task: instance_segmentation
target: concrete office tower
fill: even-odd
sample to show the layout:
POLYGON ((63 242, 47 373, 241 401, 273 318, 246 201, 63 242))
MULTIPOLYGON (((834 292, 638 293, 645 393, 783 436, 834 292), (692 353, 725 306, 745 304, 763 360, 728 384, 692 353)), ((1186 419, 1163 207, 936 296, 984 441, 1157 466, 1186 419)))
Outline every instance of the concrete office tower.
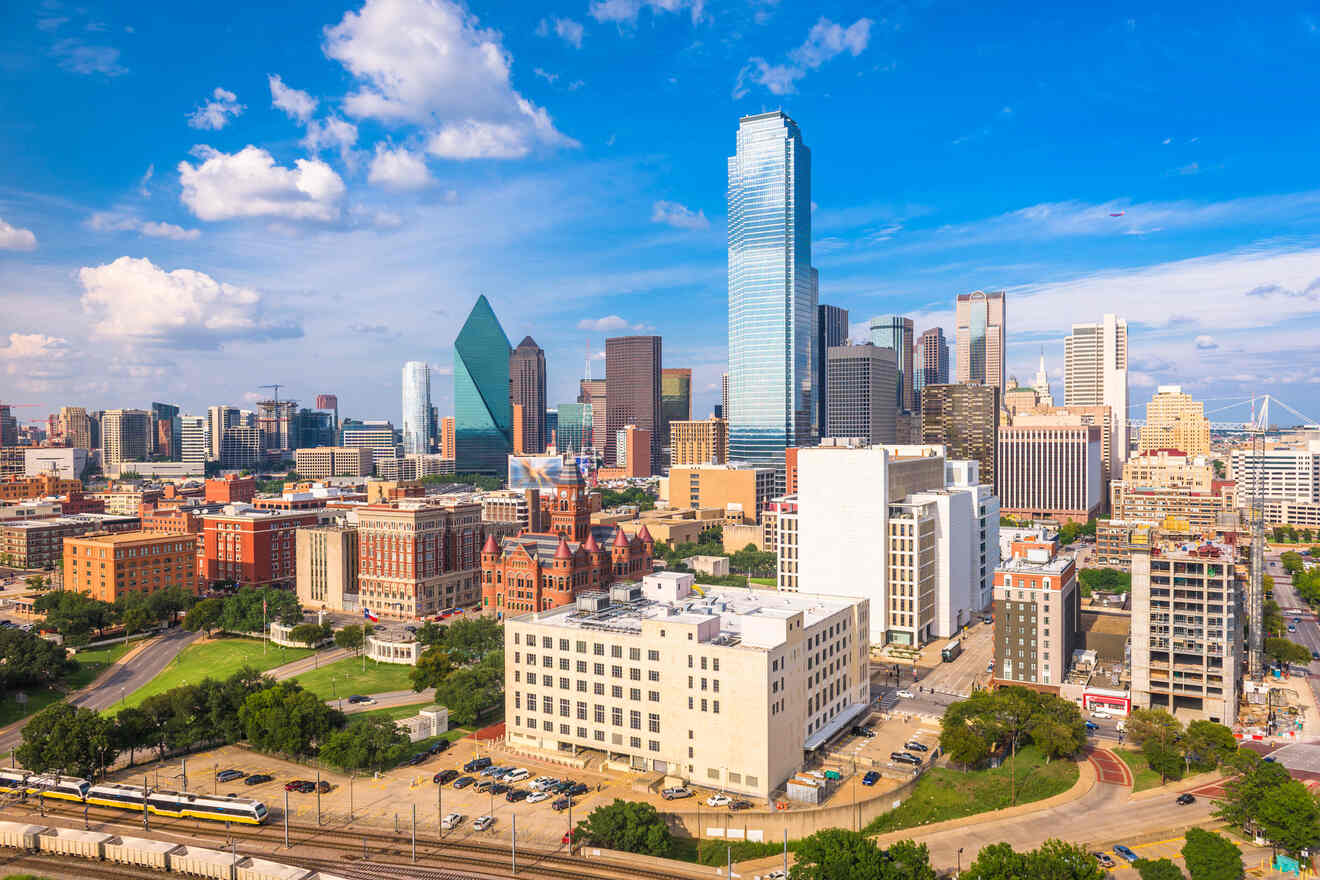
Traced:
POLYGON ((868 444, 894 443, 896 435, 896 409, 893 392, 897 380, 896 353, 893 349, 879 347, 873 344, 832 346, 827 352, 825 395, 828 405, 825 435, 832 437, 860 438, 868 444))
POLYGON ((899 411, 914 412, 918 406, 915 399, 914 354, 914 334, 912 319, 891 315, 872 317, 870 324, 871 343, 880 348, 892 349, 895 353, 896 371, 896 406, 899 411))
POLYGON ((102 435, 103 447, 102 466, 107 473, 116 470, 121 463, 127 461, 146 461, 149 455, 152 424, 152 414, 143 410, 118 409, 105 411, 102 418, 102 435))
MULTIPOLYGON (((1107 469, 1110 474, 1119 474, 1127 457, 1128 363, 1128 338, 1126 321, 1113 314, 1105 314, 1100 323, 1072 325, 1071 334, 1065 339, 1065 404, 1069 406, 1108 406, 1111 414, 1111 431, 1107 469)), ((1041 367, 1043 373, 1044 363, 1042 352, 1041 367)))
POLYGON ((378 464, 384 461, 397 458, 398 449, 395 442, 395 431, 393 425, 387 420, 366 420, 361 423, 346 427, 342 431, 342 447, 371 450, 374 462, 378 464))
POLYGON ((91 424, 86 409, 82 407, 66 407, 60 409, 58 417, 58 427, 65 446, 92 450, 91 424))
POLYGON ((359 534, 356 526, 326 525, 298 529, 295 534, 296 590, 300 603, 309 610, 339 611, 348 608, 357 609, 359 558, 359 534))
POLYGON ((606 429, 606 411, 607 407, 606 380, 581 379, 580 384, 580 389, 577 403, 589 405, 591 409, 592 422, 591 433, 586 447, 592 448, 600 452, 604 448, 606 429))
POLYGON ((1093 425, 1013 425, 999 428, 995 490, 1005 514, 1034 519, 1053 519, 1084 523, 1100 513, 1105 500, 1101 465, 1102 427, 1093 425))
POLYGON ((1139 430, 1139 453, 1161 449, 1175 449, 1192 456, 1210 454, 1210 425, 1204 414, 1204 405, 1183 392, 1178 385, 1164 385, 1158 387, 1156 395, 1148 402, 1146 409, 1146 424, 1139 430))
POLYGON ((998 505, 989 486, 982 484, 976 462, 946 461, 942 446, 836 446, 798 449, 797 542, 778 541, 782 572, 785 552, 797 551, 797 591, 848 595, 870 600, 871 613, 869 639, 872 644, 918 645, 954 634, 990 603, 994 569, 998 563, 998 505))
POLYGON ((847 344, 849 337, 849 313, 847 309, 821 303, 817 308, 816 365, 815 385, 817 389, 818 403, 817 429, 823 437, 827 434, 828 406, 827 361, 829 348, 847 344))
POLYGON ((431 376, 429 363, 421 361, 409 361, 404 364, 402 370, 402 437, 404 454, 425 454, 431 451, 432 439, 430 429, 431 391, 431 376))
POLYGON ((454 343, 454 388, 456 459, 456 472, 501 475, 507 473, 507 457, 512 450, 512 415, 509 391, 509 358, 512 348, 486 297, 480 295, 454 343))
POLYGON ((1005 292, 986 293, 978 290, 968 294, 958 294, 956 309, 957 382, 990 385, 1002 391, 1006 386, 1005 359, 1005 292))
POLYGON ((207 420, 207 431, 209 446, 209 458, 214 461, 219 461, 221 457, 221 449, 225 432, 228 428, 237 426, 239 422, 239 412, 238 407, 218 405, 208 407, 207 420))
POLYGON ((713 416, 704 420, 671 422, 671 467, 704 464, 723 464, 727 462, 728 426, 725 420, 713 416))
POLYGON ((315 401, 315 408, 319 410, 327 410, 333 412, 333 420, 334 428, 337 432, 339 425, 339 412, 337 395, 333 394, 321 393, 316 396, 315 401))
POLYGON ((547 376, 545 352, 527 335, 511 353, 509 363, 511 406, 522 406, 521 430, 512 437, 517 454, 538 455, 543 453, 549 441, 549 433, 546 427, 547 394, 546 390, 547 376))
POLYGON ((658 430, 661 417, 661 369, 662 346, 660 336, 629 336, 606 339, 606 392, 607 404, 606 419, 605 460, 607 464, 622 465, 617 453, 617 432, 630 425, 650 432, 651 460, 656 461, 659 455, 658 430))
POLYGON ((660 446, 671 447, 670 423, 677 421, 688 421, 692 420, 691 397, 691 368, 663 368, 661 378, 661 429, 660 446))
POLYGON ((236 425, 225 430, 222 436, 219 461, 222 469, 229 470, 256 470, 261 464, 264 458, 261 431, 254 427, 236 425))
POLYGON ((184 415, 179 417, 180 460, 189 467, 189 473, 204 473, 207 458, 206 419, 201 416, 184 415))
POLYGON ((1131 695, 1133 708, 1160 708, 1179 715, 1205 719, 1231 726, 1236 721, 1243 674, 1243 621, 1238 612, 1241 599, 1233 547, 1213 542, 1189 549, 1175 543, 1159 547, 1155 529, 1147 529, 1131 546, 1131 695))
POLYGON ((918 409, 921 403, 920 398, 922 389, 928 385, 949 384, 949 346, 941 328, 937 327, 924 331, 916 341, 914 355, 914 394, 918 409))
POLYGON ((721 397, 720 412, 715 414, 727 421, 729 410, 729 375, 726 371, 721 378, 721 397))
POLYGON ((818 391, 814 382, 817 307, 811 262, 811 210, 810 155, 797 124, 781 111, 742 117, 738 131, 736 154, 728 159, 729 397, 725 416, 730 426, 730 459, 783 470, 786 447, 808 445, 818 437, 818 391))
POLYGON ((947 447, 949 458, 957 460, 975 460, 980 464, 980 478, 993 486, 996 475, 996 436, 999 429, 999 389, 992 386, 964 384, 926 386, 921 408, 922 439, 925 444, 939 444, 947 447))

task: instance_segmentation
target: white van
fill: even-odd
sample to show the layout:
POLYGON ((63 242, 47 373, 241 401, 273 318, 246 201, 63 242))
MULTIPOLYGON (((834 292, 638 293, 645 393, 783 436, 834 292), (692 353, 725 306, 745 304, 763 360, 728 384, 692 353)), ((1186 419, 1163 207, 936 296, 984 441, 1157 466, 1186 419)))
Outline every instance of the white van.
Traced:
POLYGON ((528 770, 524 768, 518 768, 507 773, 501 777, 502 782, 515 783, 528 778, 530 774, 528 770))

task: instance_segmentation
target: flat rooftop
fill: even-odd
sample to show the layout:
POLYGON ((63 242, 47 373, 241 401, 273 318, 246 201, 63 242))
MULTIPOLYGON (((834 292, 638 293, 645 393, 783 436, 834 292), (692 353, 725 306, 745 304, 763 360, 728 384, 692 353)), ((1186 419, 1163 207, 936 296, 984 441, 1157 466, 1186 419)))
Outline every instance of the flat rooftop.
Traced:
POLYGON ((1007 572, 1047 574, 1062 574, 1066 568, 1074 563, 1074 557, 1067 555, 1057 555, 1047 561, 1035 561, 1019 556, 1000 563, 996 570, 1007 572))
POLYGON ((112 546, 155 543, 162 540, 183 540, 196 541, 196 535, 184 532, 140 532, 123 532, 108 534, 91 534, 68 539, 72 541, 87 542, 112 546))

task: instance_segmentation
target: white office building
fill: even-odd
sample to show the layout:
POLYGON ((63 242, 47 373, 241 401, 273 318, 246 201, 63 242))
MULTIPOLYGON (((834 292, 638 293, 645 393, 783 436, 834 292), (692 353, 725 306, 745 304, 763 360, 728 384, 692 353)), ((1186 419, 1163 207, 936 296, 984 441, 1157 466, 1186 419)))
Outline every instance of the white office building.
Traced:
POLYGON ((1113 475, 1121 473, 1128 449, 1127 430, 1128 388, 1128 338, 1126 321, 1113 314, 1105 314, 1100 323, 1074 324, 1065 342, 1065 403, 1069 406, 1109 406, 1111 414, 1108 472, 1113 475))

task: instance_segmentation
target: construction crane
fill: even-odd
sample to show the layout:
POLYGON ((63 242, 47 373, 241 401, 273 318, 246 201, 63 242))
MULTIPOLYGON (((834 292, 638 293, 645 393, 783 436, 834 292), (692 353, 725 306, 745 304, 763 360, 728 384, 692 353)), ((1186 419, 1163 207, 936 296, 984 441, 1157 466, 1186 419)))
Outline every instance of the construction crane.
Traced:
POLYGON ((1253 397, 1251 421, 1245 426, 1251 437, 1253 462, 1255 473, 1249 508, 1250 548, 1250 576, 1247 595, 1248 649, 1248 677, 1259 680, 1264 676, 1264 551, 1265 547, 1263 470, 1264 466, 1264 440, 1269 427, 1269 395, 1265 395, 1258 408, 1253 397))
POLYGON ((280 384, 269 384, 265 385, 259 385, 258 388, 268 388, 273 389, 274 395, 274 400, 277 404, 279 402, 278 391, 281 386, 280 384))

